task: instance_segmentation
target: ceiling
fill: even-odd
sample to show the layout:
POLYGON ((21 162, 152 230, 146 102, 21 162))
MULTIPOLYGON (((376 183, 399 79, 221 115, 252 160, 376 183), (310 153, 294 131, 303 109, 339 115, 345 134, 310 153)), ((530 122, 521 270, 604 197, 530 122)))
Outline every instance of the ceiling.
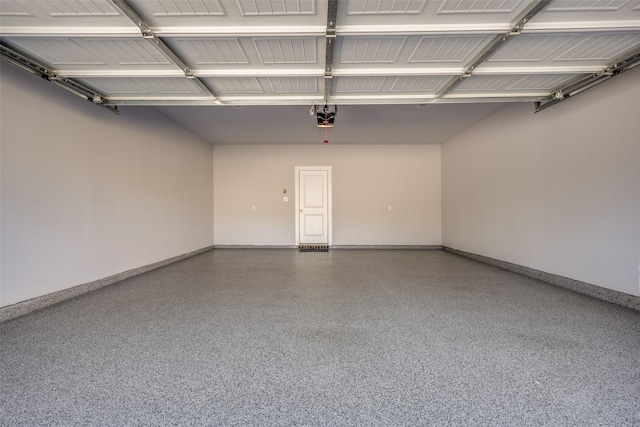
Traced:
MULTIPOLYGON (((446 121, 450 129, 433 132, 434 142, 471 124, 511 102, 532 102, 539 108, 553 104, 638 64, 640 56, 640 0, 561 0, 539 1, 499 0, 20 0, 0 0, 0 37, 3 59, 108 109, 126 105, 164 106, 164 112, 204 136, 230 122, 264 121, 261 131, 244 129, 240 139, 255 140, 273 124, 277 133, 292 115, 308 113, 308 108, 293 109, 289 106, 340 105, 336 128, 351 115, 363 132, 378 118, 376 124, 393 122, 392 131, 425 120, 427 109, 435 127, 446 121), (219 112, 214 120, 209 120, 212 106, 236 106, 219 112), (281 106, 281 108, 259 109, 250 106, 281 106)), ((216 135, 218 143, 239 135, 231 131, 216 135)), ((387 136, 371 130, 371 140, 394 138, 391 130, 387 136)))
POLYGON ((412 105, 350 105, 339 107, 335 128, 328 130, 315 127, 315 118, 309 117, 309 106, 252 106, 231 108, 191 106, 156 107, 165 114, 213 144, 322 144, 325 138, 332 144, 442 144, 457 134, 505 106, 502 102, 478 104, 457 104, 416 106, 412 105))
POLYGON ((572 81, 601 70, 640 49, 640 0, 557 0, 548 2, 508 0, 343 0, 339 1, 285 0, 0 0, 2 44, 62 75, 95 90, 113 104, 231 104, 250 105, 339 104, 389 104, 536 100, 548 96, 572 81), (536 5, 547 5, 518 28, 514 28, 536 5), (489 50, 494 51, 471 69, 475 61, 489 50), (328 5, 337 4, 332 22, 328 5))

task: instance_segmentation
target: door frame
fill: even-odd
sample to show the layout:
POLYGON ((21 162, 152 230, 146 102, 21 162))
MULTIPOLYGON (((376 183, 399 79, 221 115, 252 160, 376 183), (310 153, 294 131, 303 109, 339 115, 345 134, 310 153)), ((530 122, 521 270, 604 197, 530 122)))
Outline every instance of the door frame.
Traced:
POLYGON ((295 211, 294 215, 295 217, 295 245, 300 246, 300 199, 299 195, 300 187, 300 171, 327 171, 327 220, 328 245, 332 247, 332 166, 294 166, 295 176, 295 201, 294 205, 295 211))

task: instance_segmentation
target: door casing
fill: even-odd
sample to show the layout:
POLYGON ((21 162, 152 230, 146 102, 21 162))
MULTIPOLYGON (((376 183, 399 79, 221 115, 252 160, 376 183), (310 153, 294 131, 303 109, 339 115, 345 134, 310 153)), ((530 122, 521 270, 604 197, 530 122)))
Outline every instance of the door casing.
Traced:
POLYGON ((327 225, 328 245, 332 246, 332 166, 294 166, 295 174, 295 201, 294 205, 295 209, 295 246, 300 245, 300 211, 301 207, 300 192, 300 171, 327 171, 327 184, 326 188, 327 194, 327 225))

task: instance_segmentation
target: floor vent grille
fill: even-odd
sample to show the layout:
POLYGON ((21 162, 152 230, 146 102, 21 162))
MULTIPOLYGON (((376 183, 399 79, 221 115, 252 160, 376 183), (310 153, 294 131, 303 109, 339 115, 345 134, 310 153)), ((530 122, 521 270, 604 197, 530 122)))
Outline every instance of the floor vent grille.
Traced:
POLYGON ((330 247, 326 244, 302 244, 300 245, 299 246, 299 251, 302 252, 328 252, 330 247))

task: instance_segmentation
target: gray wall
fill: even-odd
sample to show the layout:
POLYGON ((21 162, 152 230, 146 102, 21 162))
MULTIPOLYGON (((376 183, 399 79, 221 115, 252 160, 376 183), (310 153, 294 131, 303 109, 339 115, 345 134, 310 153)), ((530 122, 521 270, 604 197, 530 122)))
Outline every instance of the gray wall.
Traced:
POLYGON ((209 246, 213 243, 212 228, 213 191, 212 184, 212 146, 151 108, 124 108, 120 117, 94 106, 47 83, 3 63, 0 82, 1 98, 1 185, 0 234, 1 238, 0 305, 4 306, 102 278, 209 246))
POLYGON ((442 161, 443 175, 443 241, 446 246, 494 258, 634 295, 640 295, 639 275, 640 255, 640 67, 535 115, 530 104, 520 104, 507 107, 453 138, 443 145, 442 161))
POLYGON ((4 306, 139 267, 214 244, 223 245, 292 245, 294 241, 294 197, 283 203, 282 189, 287 188, 293 197, 295 166, 333 166, 334 245, 445 245, 640 296, 639 274, 640 254, 640 68, 534 116, 531 104, 510 105, 442 145, 316 145, 212 146, 151 108, 124 108, 120 118, 4 64, 1 77, 0 246, 0 305, 4 306))
POLYGON ((330 145, 317 144, 313 146, 303 145, 215 145, 214 150, 214 231, 216 245, 295 245, 295 181, 294 166, 332 166, 333 198, 333 245, 441 245, 441 196, 440 145, 330 145), (288 190, 289 202, 283 202, 283 191, 288 190))

